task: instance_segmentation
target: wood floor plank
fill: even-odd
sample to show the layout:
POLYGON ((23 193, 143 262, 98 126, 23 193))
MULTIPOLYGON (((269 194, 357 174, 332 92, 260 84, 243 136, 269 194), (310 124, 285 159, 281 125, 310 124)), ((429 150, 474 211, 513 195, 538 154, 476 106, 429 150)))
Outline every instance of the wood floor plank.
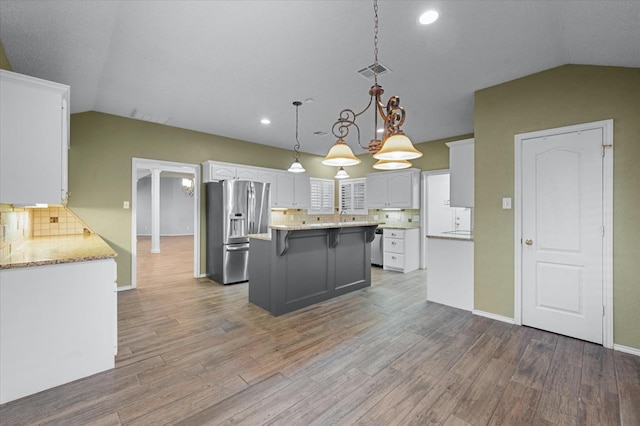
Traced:
POLYGON ((427 272, 422 270, 403 274, 372 267, 372 286, 277 318, 247 301, 248 283, 225 286, 205 278, 192 278, 193 237, 161 237, 161 254, 149 254, 150 239, 138 240, 138 289, 118 293, 119 351, 114 369, 0 405, 0 424, 110 425, 207 424, 215 423, 258 425, 354 424, 477 425, 565 424, 592 425, 640 424, 640 357, 605 349, 600 346, 540 330, 499 322, 426 300, 427 272))

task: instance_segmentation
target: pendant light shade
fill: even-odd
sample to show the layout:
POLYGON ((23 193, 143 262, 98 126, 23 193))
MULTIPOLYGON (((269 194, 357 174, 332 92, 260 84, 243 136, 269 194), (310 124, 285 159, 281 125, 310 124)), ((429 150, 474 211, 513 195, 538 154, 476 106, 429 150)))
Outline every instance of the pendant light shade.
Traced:
POLYGON ((338 171, 335 176, 336 179, 342 179, 349 178, 349 174, 347 173, 343 167, 340 167, 338 171))
POLYGON ((410 162, 406 160, 380 160, 374 164, 373 168, 380 170, 396 170, 408 168, 412 166, 410 162))
POLYGON ((408 137, 401 132, 389 136, 384 142, 380 151, 373 155, 374 158, 380 160, 408 160, 422 157, 423 154, 415 148, 408 137))
POLYGON ((293 163, 291 165, 288 170, 288 172, 297 173, 302 173, 306 171, 302 165, 298 160, 299 159, 295 159, 293 163))
POLYGON ((324 165, 333 166, 347 166, 359 164, 362 161, 354 155, 350 147, 346 143, 343 139, 338 139, 325 158, 322 162, 324 165))

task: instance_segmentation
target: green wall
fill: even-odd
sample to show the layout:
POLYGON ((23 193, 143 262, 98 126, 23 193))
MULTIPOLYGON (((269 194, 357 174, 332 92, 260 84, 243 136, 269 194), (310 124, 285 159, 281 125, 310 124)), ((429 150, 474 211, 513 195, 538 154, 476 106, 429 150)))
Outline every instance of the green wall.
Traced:
POLYGON ((640 69, 636 68, 566 65, 475 92, 474 114, 475 146, 475 309, 514 318, 514 211, 501 209, 501 197, 514 197, 514 138, 516 134, 607 119, 614 119, 614 272, 614 340, 616 344, 640 349, 640 215, 640 69))

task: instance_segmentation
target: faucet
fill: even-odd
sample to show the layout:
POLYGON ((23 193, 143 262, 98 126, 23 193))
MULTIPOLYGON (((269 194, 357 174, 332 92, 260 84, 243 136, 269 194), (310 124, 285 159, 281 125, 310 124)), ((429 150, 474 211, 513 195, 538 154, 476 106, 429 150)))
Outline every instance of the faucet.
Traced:
POLYGON ((346 212, 345 210, 341 210, 340 215, 340 222, 346 222, 346 212))

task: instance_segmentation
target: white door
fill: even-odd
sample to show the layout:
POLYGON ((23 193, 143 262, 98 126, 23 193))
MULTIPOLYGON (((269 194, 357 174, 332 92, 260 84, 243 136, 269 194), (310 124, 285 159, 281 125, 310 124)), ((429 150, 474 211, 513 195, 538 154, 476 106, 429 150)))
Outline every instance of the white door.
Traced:
POLYGON ((522 140, 522 324, 597 343, 603 343, 603 129, 599 128, 578 132, 571 132, 522 140))

